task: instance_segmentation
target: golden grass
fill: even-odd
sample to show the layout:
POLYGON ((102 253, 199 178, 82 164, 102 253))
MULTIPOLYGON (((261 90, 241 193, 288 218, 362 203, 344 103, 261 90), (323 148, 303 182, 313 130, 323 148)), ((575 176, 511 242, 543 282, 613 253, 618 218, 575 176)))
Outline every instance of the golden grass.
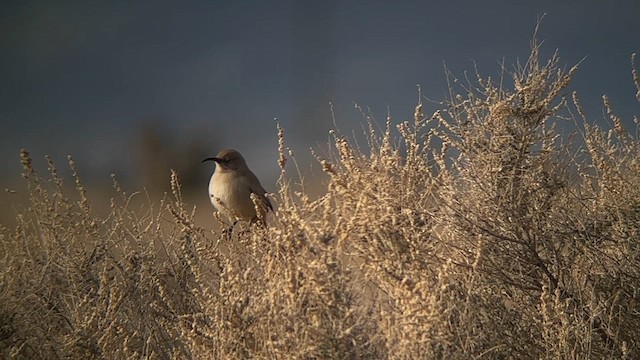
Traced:
MULTIPOLYGON (((77 194, 69 195, 51 161, 47 179, 37 174, 26 151, 21 154, 29 198, 13 229, 3 228, 0 237, 0 352, 4 358, 315 359, 480 359, 533 359, 638 358, 640 354, 640 141, 626 131, 605 98, 614 129, 608 131, 587 123, 575 93, 569 100, 561 95, 576 69, 559 70, 557 56, 542 64, 534 41, 529 61, 513 70, 513 89, 480 76, 471 85, 451 89, 450 102, 435 114, 425 117, 421 103, 416 106, 414 119, 393 127, 389 119, 382 134, 370 126, 367 149, 359 149, 335 130, 332 157, 318 160, 328 177, 324 193, 315 200, 292 184, 286 169, 287 155, 281 128, 279 134, 281 176, 274 199, 280 205, 266 227, 236 228, 232 237, 212 235, 194 222, 194 209, 183 201, 177 174, 171 178, 173 192, 156 205, 151 200, 134 203, 145 194, 128 194, 115 182, 110 214, 98 217, 70 159, 77 194), (558 124, 575 129, 577 141, 556 129, 558 124)), ((640 94, 640 83, 634 66, 634 78, 640 94)))

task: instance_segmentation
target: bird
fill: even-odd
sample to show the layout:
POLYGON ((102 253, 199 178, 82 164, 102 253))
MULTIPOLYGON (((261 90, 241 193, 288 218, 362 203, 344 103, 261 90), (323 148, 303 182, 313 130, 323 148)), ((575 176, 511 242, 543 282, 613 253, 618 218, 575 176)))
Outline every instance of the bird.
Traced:
POLYGON ((215 209, 225 216, 233 223, 232 228, 239 221, 246 221, 253 224, 261 219, 264 226, 264 219, 268 211, 273 211, 273 207, 270 201, 266 196, 266 191, 255 174, 249 169, 243 156, 236 149, 226 149, 221 151, 214 157, 205 158, 202 162, 213 161, 217 164, 209 182, 208 191, 211 202, 215 209), (251 197, 252 193, 257 199, 260 214, 257 213, 255 204, 251 197))

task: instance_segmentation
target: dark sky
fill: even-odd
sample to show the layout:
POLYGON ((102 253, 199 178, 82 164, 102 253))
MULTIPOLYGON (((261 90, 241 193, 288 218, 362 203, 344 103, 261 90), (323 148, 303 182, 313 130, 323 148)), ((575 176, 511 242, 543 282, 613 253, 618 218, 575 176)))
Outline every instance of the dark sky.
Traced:
MULTIPOLYGON (((4 1, 0 13, 0 176, 7 179, 19 173, 18 149, 29 148, 36 159, 48 153, 61 162, 68 153, 76 156, 81 169, 107 179, 110 172, 131 172, 136 144, 144 128, 173 135, 168 150, 204 143, 210 156, 225 146, 240 149, 259 173, 276 173, 276 117, 285 128, 298 153, 327 140, 327 131, 334 126, 328 102, 333 102, 337 125, 345 129, 359 129, 362 118, 352 104, 368 107, 378 119, 384 120, 388 108, 396 122, 410 118, 417 100, 416 84, 421 84, 426 97, 442 100, 446 90, 443 62, 458 76, 477 64, 482 74, 496 76, 503 56, 508 64, 527 57, 529 42, 538 16, 546 13, 540 32, 546 55, 559 48, 562 63, 571 66, 586 57, 570 88, 577 89, 592 121, 602 121, 601 94, 610 94, 614 108, 628 122, 639 109, 631 76, 630 53, 640 51, 640 0, 506 1, 184 1, 4 1)), ((199 159, 183 159, 197 166, 199 159)))

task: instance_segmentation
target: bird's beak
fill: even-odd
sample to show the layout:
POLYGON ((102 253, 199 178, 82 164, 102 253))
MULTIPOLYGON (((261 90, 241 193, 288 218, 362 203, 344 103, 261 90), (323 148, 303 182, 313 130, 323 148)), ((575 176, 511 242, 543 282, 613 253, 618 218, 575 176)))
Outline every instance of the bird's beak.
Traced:
POLYGON ((201 163, 203 163, 209 161, 213 161, 217 163, 218 163, 220 159, 216 157, 212 157, 204 159, 201 163))

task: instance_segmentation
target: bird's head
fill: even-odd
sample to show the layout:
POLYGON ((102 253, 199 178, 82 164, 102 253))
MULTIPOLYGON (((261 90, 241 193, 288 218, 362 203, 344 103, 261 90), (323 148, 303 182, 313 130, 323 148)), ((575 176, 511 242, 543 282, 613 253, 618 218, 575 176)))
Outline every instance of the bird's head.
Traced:
POLYGON ((237 151, 233 149, 226 149, 221 151, 214 157, 207 158, 202 161, 202 163, 209 161, 214 161, 218 166, 222 170, 238 170, 242 169, 246 167, 246 163, 244 159, 241 154, 237 151))

